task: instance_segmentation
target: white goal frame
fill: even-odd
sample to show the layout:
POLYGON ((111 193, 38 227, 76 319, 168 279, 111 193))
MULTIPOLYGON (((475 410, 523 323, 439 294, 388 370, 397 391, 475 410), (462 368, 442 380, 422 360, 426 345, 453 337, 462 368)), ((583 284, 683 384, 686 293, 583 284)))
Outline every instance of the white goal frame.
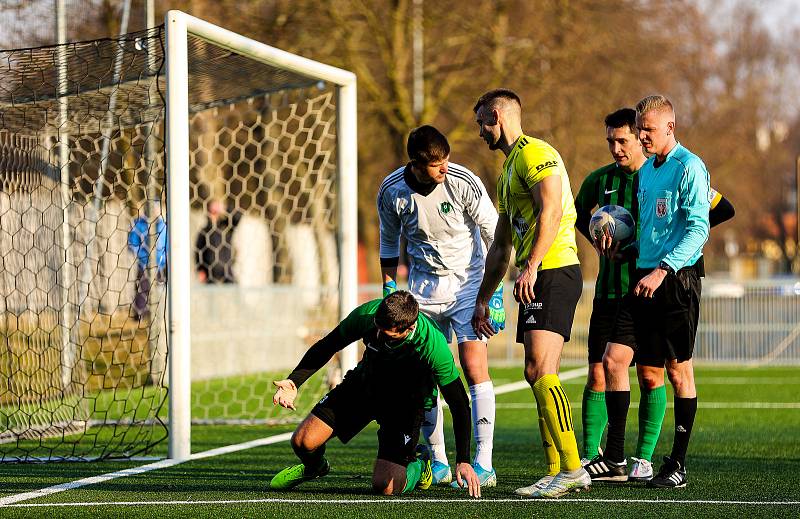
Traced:
MULTIPOLYGON (((168 301, 169 459, 187 460, 191 453, 191 406, 190 277, 192 270, 192 247, 190 227, 190 157, 188 87, 188 35, 194 36, 257 61, 335 85, 337 97, 337 154, 338 224, 337 235, 340 271, 339 286, 339 310, 341 319, 357 305, 357 112, 356 77, 353 73, 286 52, 242 36, 177 10, 170 10, 165 17, 166 41, 166 158, 169 255, 168 268, 168 301)), ((356 365, 356 346, 352 345, 341 353, 342 372, 356 365)))

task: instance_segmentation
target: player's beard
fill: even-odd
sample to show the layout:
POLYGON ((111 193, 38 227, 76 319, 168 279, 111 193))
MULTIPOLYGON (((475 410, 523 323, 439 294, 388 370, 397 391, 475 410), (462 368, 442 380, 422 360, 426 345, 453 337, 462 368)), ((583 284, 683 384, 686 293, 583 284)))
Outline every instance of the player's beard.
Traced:
POLYGON ((501 142, 505 141, 505 134, 501 129, 501 132, 497 139, 492 143, 489 144, 489 149, 493 151, 500 150, 501 148, 501 142))

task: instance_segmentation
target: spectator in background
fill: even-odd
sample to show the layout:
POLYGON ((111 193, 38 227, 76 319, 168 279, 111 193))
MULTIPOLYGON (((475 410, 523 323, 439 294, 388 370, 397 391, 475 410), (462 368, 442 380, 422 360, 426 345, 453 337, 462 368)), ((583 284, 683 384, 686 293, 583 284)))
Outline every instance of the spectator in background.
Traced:
POLYGON ((208 284, 235 283, 235 278, 233 272, 233 250, 232 241, 233 233, 241 218, 241 212, 226 212, 221 201, 213 200, 208 203, 208 218, 206 224, 197 236, 195 247, 195 255, 197 274, 200 281, 208 284))
MULTIPOLYGON (((151 285, 148 270, 150 258, 150 224, 146 218, 140 216, 135 219, 128 234, 128 248, 135 255, 137 267, 136 292, 133 308, 136 318, 141 321, 149 316, 148 302, 151 285)), ((167 247, 167 230, 163 219, 159 214, 153 222, 155 236, 156 260, 157 267, 156 276, 157 281, 163 283, 166 279, 167 247)))

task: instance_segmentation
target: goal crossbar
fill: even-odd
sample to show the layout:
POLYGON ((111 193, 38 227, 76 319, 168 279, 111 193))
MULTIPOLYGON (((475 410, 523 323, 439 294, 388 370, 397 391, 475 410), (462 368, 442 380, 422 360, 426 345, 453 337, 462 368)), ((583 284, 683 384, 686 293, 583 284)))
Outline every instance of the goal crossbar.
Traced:
MULTIPOLYGON (((188 459, 191 453, 191 407, 190 282, 192 246, 190 242, 189 213, 190 190, 189 100, 188 39, 192 36, 250 59, 310 79, 335 84, 338 105, 337 128, 339 147, 337 154, 337 189, 339 193, 337 243, 340 257, 351 259, 341 262, 339 281, 339 317, 343 317, 357 305, 357 275, 356 271, 357 243, 357 169, 356 76, 351 72, 295 55, 242 36, 177 10, 170 10, 165 17, 166 41, 166 135, 169 229, 168 293, 169 441, 169 457, 178 460, 188 459)), ((356 355, 355 345, 342 352, 341 362, 343 372, 355 365, 356 355)))

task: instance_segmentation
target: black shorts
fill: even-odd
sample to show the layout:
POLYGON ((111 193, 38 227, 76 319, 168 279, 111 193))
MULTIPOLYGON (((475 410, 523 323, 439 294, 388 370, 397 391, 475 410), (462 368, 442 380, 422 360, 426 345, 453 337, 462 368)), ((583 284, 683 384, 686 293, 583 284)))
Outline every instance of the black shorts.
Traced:
MULTIPOLYGON (((701 287, 700 273, 696 268, 688 267, 682 269, 675 274, 668 274, 652 298, 631 296, 634 319, 636 341, 638 345, 636 356, 637 363, 648 366, 663 367, 666 361, 675 360, 682 362, 692 358, 699 318, 701 287)), ((636 282, 653 270, 646 269, 636 271, 636 282)))
POLYGON ((535 301, 527 305, 520 304, 518 317, 516 341, 524 344, 524 332, 532 330, 546 330, 558 333, 564 337, 565 342, 569 342, 576 307, 582 291, 583 282, 579 264, 565 267, 539 271, 534 286, 535 301))
POLYGON ((372 421, 376 420, 379 425, 378 436, 378 458, 405 466, 416 458, 415 449, 419 439, 420 428, 424 415, 423 403, 406 400, 392 400, 390 393, 387 398, 371 397, 359 378, 345 377, 341 383, 323 397, 310 412, 331 427, 341 442, 346 444, 372 421))
POLYGON ((594 299, 592 313, 590 319, 588 342, 588 360, 589 364, 602 362, 602 358, 605 351, 607 343, 611 342, 631 347, 635 352, 636 348, 634 321, 630 306, 622 299, 594 299))

